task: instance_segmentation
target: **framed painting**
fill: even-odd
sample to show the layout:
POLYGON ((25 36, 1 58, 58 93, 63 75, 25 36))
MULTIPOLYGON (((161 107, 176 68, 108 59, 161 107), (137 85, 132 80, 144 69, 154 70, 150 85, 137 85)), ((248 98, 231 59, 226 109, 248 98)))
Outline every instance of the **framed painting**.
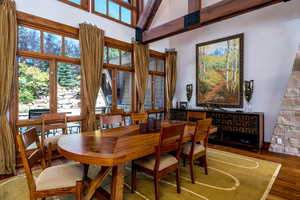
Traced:
POLYGON ((221 107, 234 108, 243 108, 243 60, 244 38, 244 34, 239 34, 216 40, 198 44, 196 46, 196 102, 197 106, 221 107))

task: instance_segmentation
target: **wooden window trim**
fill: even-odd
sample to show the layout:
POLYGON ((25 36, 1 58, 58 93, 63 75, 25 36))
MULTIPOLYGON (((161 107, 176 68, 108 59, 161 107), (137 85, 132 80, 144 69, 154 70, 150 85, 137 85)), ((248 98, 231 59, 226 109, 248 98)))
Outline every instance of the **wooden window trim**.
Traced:
MULTIPOLYGON (((109 0, 107 0, 107 13, 105 14, 100 13, 95 10, 95 0, 90 0, 92 1, 91 5, 91 12, 94 14, 108 19, 126 26, 133 28, 135 28, 136 23, 133 23, 137 21, 135 20, 134 20, 133 16, 137 15, 132 13, 136 13, 137 11, 136 7, 124 2, 117 0, 110 0, 112 1, 123 7, 127 8, 127 9, 131 10, 131 24, 127 24, 127 23, 120 21, 122 20, 116 19, 114 18, 109 16, 108 11, 109 13, 109 8, 108 4, 109 0)), ((120 16, 121 18, 121 7, 119 11, 120 16)))
POLYGON ((61 2, 77 8, 84 10, 89 12, 90 10, 90 0, 81 0, 81 5, 79 5, 75 3, 71 2, 67 0, 57 0, 61 2))

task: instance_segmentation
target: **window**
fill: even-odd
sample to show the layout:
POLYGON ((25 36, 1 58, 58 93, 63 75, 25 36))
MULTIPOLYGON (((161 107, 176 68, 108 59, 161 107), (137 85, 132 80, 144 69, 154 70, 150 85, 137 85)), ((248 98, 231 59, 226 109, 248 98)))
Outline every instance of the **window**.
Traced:
POLYGON ((19 86, 18 91, 19 102, 18 107, 19 119, 25 119, 32 118, 33 111, 37 113, 50 112, 64 112, 71 116, 80 116, 80 59, 80 49, 78 39, 74 38, 66 37, 62 35, 52 33, 24 26, 18 26, 18 55, 17 59, 19 76, 18 81, 19 86))
POLYGON ((136 12, 136 8, 132 3, 130 0, 92 0, 93 4, 93 7, 92 12, 99 15, 109 18, 127 25, 133 25, 132 20, 133 12, 136 12))
POLYGON ((79 8, 89 11, 89 1, 91 0, 58 0, 69 5, 79 8))
POLYGON ((27 119, 29 115, 29 111, 35 109, 50 109, 49 98, 49 73, 50 69, 49 62, 45 61, 46 60, 23 58, 25 57, 18 57, 17 59, 19 75, 18 77, 19 91, 19 119, 27 119))
POLYGON ((96 108, 96 113, 108 113, 115 109, 121 109, 125 112, 131 112, 133 107, 132 101, 133 85, 133 74, 134 70, 132 67, 132 56, 131 52, 125 51, 120 49, 109 47, 105 47, 104 52, 104 69, 102 73, 102 89, 99 90, 96 108))
POLYGON ((165 104, 164 100, 165 96, 165 81, 164 64, 164 60, 159 58, 154 57, 150 57, 149 66, 148 86, 147 88, 145 100, 145 109, 148 110, 152 111, 159 110, 164 110, 164 106, 165 104))

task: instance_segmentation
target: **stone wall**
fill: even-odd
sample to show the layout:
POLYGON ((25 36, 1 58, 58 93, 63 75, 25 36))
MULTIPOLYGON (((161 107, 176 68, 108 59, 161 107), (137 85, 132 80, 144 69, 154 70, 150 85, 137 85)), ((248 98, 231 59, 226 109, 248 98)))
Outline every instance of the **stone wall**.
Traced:
POLYGON ((271 142, 270 151, 300 156, 300 46, 296 56, 294 65, 293 70, 288 83, 288 87, 283 98, 281 106, 281 110, 278 117, 276 125, 271 142))

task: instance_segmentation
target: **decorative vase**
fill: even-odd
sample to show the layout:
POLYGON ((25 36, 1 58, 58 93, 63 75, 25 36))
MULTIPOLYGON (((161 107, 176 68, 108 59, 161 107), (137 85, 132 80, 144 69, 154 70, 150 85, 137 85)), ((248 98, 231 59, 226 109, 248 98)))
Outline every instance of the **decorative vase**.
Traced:
POLYGON ((251 101, 253 95, 254 89, 254 80, 249 80, 251 81, 244 81, 244 89, 245 97, 247 104, 246 108, 246 112, 252 112, 252 108, 251 101))
POLYGON ((190 101, 192 97, 193 91, 193 85, 191 84, 187 84, 186 87, 186 91, 187 99, 188 103, 187 108, 190 108, 190 101))

